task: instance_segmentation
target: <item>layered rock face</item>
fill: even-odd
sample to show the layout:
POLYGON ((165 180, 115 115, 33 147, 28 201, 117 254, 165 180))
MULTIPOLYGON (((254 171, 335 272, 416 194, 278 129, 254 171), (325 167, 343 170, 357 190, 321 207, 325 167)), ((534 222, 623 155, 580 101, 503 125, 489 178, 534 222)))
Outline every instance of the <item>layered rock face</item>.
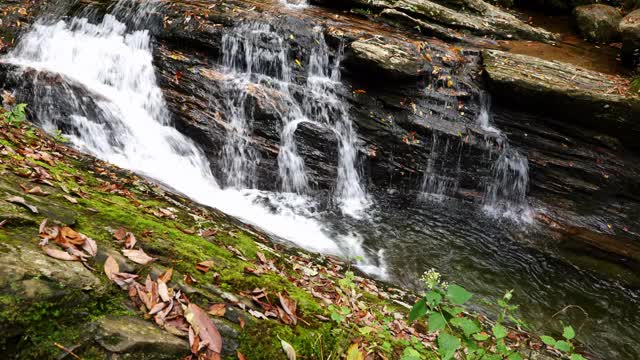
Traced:
MULTIPOLYGON (((529 159, 529 200, 544 214, 546 223, 565 229, 581 228, 623 242, 637 241, 640 226, 631 215, 638 202, 637 134, 638 100, 623 94, 624 83, 580 68, 491 50, 500 47, 493 39, 519 38, 546 41, 556 40, 556 35, 529 25, 513 15, 482 1, 358 1, 340 2, 325 0, 315 2, 328 8, 289 9, 276 2, 230 1, 223 4, 206 4, 196 1, 164 2, 149 14, 145 25, 155 37, 155 68, 176 128, 199 143, 210 159, 217 179, 224 179, 227 171, 223 158, 230 137, 238 135, 231 120, 238 111, 249 120, 238 141, 251 151, 246 155, 254 169, 246 184, 262 189, 279 190, 285 188, 279 168, 285 120, 296 107, 305 115, 313 108, 312 69, 320 51, 324 53, 326 78, 330 78, 331 64, 338 64, 342 78, 331 88, 331 96, 343 104, 358 136, 357 166, 371 193, 399 190, 409 195, 432 191, 481 203, 488 185, 493 181, 495 160, 505 147, 505 139, 482 122, 487 83, 497 105, 491 112, 494 123, 507 135, 509 144, 529 159), (245 55, 253 48, 264 52, 267 66, 249 68, 245 55), (234 50, 241 62, 224 57, 234 50), (353 7, 360 16, 338 11, 353 7), (243 75, 259 81, 243 82, 243 75), (253 28, 243 28, 241 24, 252 24, 253 28)), ((305 167, 311 193, 335 189, 340 157, 340 138, 333 129, 322 122, 303 121, 293 130, 292 139, 305 167)), ((11 76, 11 71, 3 71, 5 86, 18 88, 20 100, 31 102, 35 109, 58 109, 48 116, 65 116, 64 108, 40 103, 32 85, 34 73, 11 76)), ((114 3, 107 1, 98 3, 83 3, 69 11, 97 16, 114 3)), ((39 74, 40 81, 47 80, 52 91, 61 86, 82 92, 66 79, 39 74)), ((603 251, 629 257, 604 241, 597 241, 603 251)), ((334 119, 341 109, 333 109, 328 118, 334 119)), ((127 19, 134 27, 137 19, 127 19)))

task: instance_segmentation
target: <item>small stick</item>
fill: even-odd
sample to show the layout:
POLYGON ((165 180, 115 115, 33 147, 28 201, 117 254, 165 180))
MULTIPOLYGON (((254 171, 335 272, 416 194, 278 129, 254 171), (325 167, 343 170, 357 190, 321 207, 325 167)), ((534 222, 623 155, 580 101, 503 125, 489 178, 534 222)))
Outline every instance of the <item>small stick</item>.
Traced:
POLYGON ((64 351, 68 354, 79 360, 82 360, 79 356, 74 353, 73 352, 73 351, 66 348, 62 345, 56 342, 54 342, 53 345, 64 351))

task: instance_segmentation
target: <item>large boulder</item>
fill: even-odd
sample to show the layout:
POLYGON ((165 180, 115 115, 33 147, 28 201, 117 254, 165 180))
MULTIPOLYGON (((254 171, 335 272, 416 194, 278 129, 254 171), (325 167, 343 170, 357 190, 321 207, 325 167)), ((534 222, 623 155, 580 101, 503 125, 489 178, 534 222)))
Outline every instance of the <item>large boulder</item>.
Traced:
POLYGON ((622 53, 623 59, 627 64, 636 65, 640 62, 640 9, 639 9, 632 12, 623 18, 619 25, 619 30, 620 30, 623 42, 622 53))
POLYGON ((590 41, 601 43, 608 43, 615 40, 619 37, 619 33, 618 26, 622 18, 620 11, 614 7, 601 4, 593 4, 589 5, 579 6, 574 9, 574 16, 579 30, 582 35, 590 41))

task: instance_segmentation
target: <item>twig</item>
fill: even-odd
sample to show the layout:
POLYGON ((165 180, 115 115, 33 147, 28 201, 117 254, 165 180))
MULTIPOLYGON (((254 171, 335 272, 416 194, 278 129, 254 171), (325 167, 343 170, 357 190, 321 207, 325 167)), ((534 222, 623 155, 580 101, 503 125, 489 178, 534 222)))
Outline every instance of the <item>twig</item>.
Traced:
POLYGON ((53 345, 60 349, 64 351, 68 354, 79 360, 82 360, 79 356, 74 353, 73 352, 73 351, 68 349, 62 345, 56 342, 54 342, 53 345))

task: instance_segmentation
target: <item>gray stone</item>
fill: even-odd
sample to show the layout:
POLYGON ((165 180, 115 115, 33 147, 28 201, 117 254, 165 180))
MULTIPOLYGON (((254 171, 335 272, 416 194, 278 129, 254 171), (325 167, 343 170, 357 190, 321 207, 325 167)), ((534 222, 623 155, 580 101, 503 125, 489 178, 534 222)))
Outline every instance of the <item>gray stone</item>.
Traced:
POLYGON ((17 246, 6 244, 1 244, 2 249, 0 257, 0 288, 11 287, 26 295, 24 296, 37 298, 42 295, 50 293, 45 282, 69 289, 88 290, 103 290, 100 279, 79 262, 61 261, 47 256, 38 247, 17 246), (34 283, 33 279, 38 279, 34 283), (37 289, 32 287, 36 285, 37 289))
POLYGON ((400 77, 415 77, 419 75, 422 67, 417 54, 409 49, 405 49, 397 45, 381 42, 374 39, 370 39, 367 41, 356 41, 351 44, 351 49, 355 58, 370 66, 383 70, 382 73, 400 77))
POLYGON ((134 317, 110 317, 99 320, 96 324, 96 333, 95 338, 97 343, 106 350, 113 353, 124 354, 138 354, 143 357, 135 357, 133 358, 166 359, 176 359, 186 355, 190 352, 188 342, 160 329, 154 325, 134 317))
POLYGON ((579 30, 582 35, 590 41, 601 43, 608 43, 617 40, 620 35, 618 26, 622 18, 620 11, 614 7, 601 4, 594 4, 590 5, 579 6, 574 9, 574 16, 579 30))

